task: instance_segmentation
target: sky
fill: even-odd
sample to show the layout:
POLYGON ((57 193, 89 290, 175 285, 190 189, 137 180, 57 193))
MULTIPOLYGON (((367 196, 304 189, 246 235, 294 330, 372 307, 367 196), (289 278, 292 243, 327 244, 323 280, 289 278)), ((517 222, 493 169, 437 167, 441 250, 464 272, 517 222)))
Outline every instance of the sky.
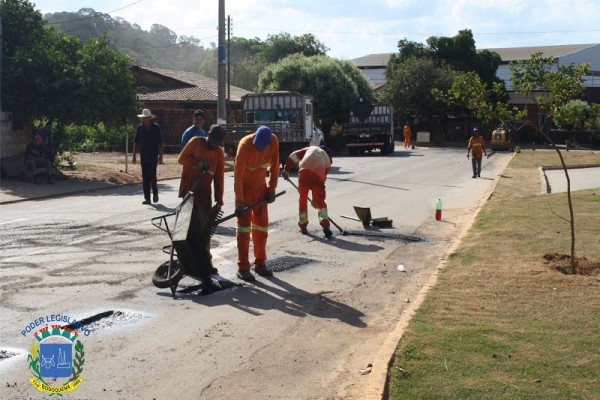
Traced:
MULTIPOLYGON (((424 44, 427 38, 433 36, 455 37, 459 30, 471 29, 477 49, 574 44, 600 43, 600 9, 596 0, 368 0, 359 1, 316 0, 225 0, 225 18, 231 17, 232 36, 265 40, 267 36, 287 32, 294 36, 311 33, 329 49, 327 55, 341 59, 352 59, 371 54, 397 52, 397 42, 403 39, 424 44)), ((163 25, 180 36, 193 36, 201 40, 201 46, 208 47, 218 42, 218 0, 105 0, 101 1, 81 0, 31 0, 37 10, 44 13, 67 11, 76 12, 83 8, 91 8, 98 12, 107 13, 113 18, 120 17, 148 31, 153 24, 163 25)))

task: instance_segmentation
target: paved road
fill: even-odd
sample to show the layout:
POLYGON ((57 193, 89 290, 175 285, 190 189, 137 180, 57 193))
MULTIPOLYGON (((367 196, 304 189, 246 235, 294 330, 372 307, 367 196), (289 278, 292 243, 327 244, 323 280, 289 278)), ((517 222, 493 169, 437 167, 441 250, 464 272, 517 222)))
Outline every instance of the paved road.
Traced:
MULTIPOLYGON (((111 311, 117 312, 88 326, 91 335, 81 337, 86 349, 86 369, 77 396, 97 399, 172 398, 321 399, 362 398, 368 388, 382 389, 384 381, 374 373, 385 369, 391 353, 380 350, 431 276, 492 189, 511 155, 497 155, 485 160, 481 179, 473 179, 463 150, 421 149, 398 152, 391 157, 336 157, 327 185, 330 213, 339 225, 355 234, 344 236, 337 231, 332 240, 324 240, 311 213, 310 235, 301 236, 296 225, 297 201, 292 187, 282 180, 279 187, 288 191, 270 207, 269 260, 277 272, 274 279, 258 279, 255 285, 236 286, 204 298, 183 293, 173 300, 167 291, 148 285, 152 271, 168 257, 159 250, 170 240, 148 222, 178 205, 177 180, 161 182, 161 203, 151 206, 142 206, 140 185, 80 193, 61 198, 3 204, 0 219, 0 314, 0 351, 16 354, 0 362, 1 374, 9 384, 0 386, 0 399, 35 397, 26 360, 33 338, 27 327, 53 315, 65 315, 79 320, 111 311), (370 207, 374 217, 388 217, 394 221, 394 229, 365 232, 360 223, 339 217, 353 212, 352 206, 370 207), (434 221, 434 210, 438 197, 444 202, 443 221, 434 221), (359 375, 359 371, 373 362, 373 375, 359 375), (410 235, 425 239, 419 242, 401 240, 410 235), (408 272, 398 272, 397 265, 403 264, 408 272), (392 237, 367 236, 384 233, 392 237)), ((212 241, 214 262, 224 283, 242 284, 235 279, 236 261, 235 225, 233 220, 219 227, 212 241)), ((228 173, 225 210, 233 210, 232 179, 228 173)), ((182 285, 194 285, 187 278, 182 285)))

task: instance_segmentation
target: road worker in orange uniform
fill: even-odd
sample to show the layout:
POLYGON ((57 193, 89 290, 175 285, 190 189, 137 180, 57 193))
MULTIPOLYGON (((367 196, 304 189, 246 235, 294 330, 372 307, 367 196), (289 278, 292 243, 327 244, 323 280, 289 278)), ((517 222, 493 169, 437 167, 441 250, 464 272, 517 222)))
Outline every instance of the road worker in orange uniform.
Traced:
POLYGON ((273 272, 266 267, 266 246, 268 234, 268 207, 266 203, 244 212, 244 208, 263 200, 271 203, 275 201, 275 192, 280 171, 279 154, 279 140, 267 126, 260 126, 255 133, 244 137, 238 145, 234 167, 234 186, 237 218, 238 278, 248 282, 256 280, 254 276, 250 271, 249 252, 250 236, 252 236, 254 255, 254 264, 255 272, 262 276, 273 276, 273 272), (267 184, 266 179, 266 172, 269 171, 269 179, 267 184))
POLYGON ((404 143, 404 147, 406 148, 410 148, 411 146, 412 136, 412 132, 410 126, 408 122, 407 121, 403 129, 404 143))
POLYGON ((303 235, 307 234, 308 216, 307 209, 308 193, 312 190, 312 206, 317 209, 320 224, 327 239, 332 236, 326 202, 325 181, 331 166, 332 150, 326 146, 310 146, 293 152, 288 158, 284 167, 283 175, 284 179, 289 180, 289 172, 299 163, 298 183, 299 201, 299 219, 298 224, 303 235))
MULTIPOLYGON (((219 209, 223 206, 224 186, 224 152, 222 148, 225 135, 224 129, 216 124, 211 126, 207 138, 198 136, 190 138, 178 157, 178 162, 183 165, 179 190, 179 197, 185 197, 189 191, 193 189, 194 208, 193 206, 192 216, 197 222, 194 227, 201 230, 208 218, 212 205, 212 194, 211 185, 214 185, 214 198, 215 204, 219 209), (199 178, 198 184, 194 187, 199 178)), ((212 258, 210 254, 210 239, 204 244, 209 258, 212 258)), ((210 273, 218 273, 217 269, 211 266, 210 273)))
POLYGON ((222 147, 225 135, 224 129, 219 125, 211 125, 208 135, 208 139, 198 136, 189 140, 181 152, 178 158, 178 162, 183 166, 179 190, 179 197, 184 197, 192 188, 194 184, 204 172, 204 176, 194 190, 194 203, 198 210, 200 217, 205 217, 209 212, 212 207, 212 201, 211 184, 214 184, 214 201, 220 208, 223 204, 224 186, 224 153, 222 147))

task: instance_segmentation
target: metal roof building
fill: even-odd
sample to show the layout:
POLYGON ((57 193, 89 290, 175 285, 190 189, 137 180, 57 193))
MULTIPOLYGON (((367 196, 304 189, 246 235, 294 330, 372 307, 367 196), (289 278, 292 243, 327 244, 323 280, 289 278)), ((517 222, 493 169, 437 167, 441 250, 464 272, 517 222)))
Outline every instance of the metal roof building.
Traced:
MULTIPOLYGON (((577 65, 585 62, 590 64, 590 75, 586 77, 584 85, 587 87, 600 87, 600 44, 594 43, 592 44, 579 44, 506 48, 489 48, 485 50, 499 53, 502 62, 497 71, 497 76, 504 81, 508 90, 511 90, 510 74, 509 67, 510 62, 528 60, 535 52, 540 52, 546 57, 552 56, 556 59, 557 65, 568 65, 573 64, 577 65)), ((380 85, 385 83, 385 68, 390 58, 393 53, 380 53, 376 54, 371 54, 351 60, 363 73, 368 78, 373 85, 380 85)))

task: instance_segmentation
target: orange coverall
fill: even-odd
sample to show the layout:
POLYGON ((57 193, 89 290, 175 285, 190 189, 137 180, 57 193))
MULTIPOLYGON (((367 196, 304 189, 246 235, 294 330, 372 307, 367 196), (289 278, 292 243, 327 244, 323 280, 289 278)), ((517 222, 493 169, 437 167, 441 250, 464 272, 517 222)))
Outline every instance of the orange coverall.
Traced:
POLYGON ((206 163, 210 171, 214 172, 214 175, 210 173, 206 173, 194 191, 194 201, 199 210, 204 210, 208 212, 212 206, 211 197, 211 185, 214 181, 214 199, 217 204, 223 205, 224 185, 224 153, 221 147, 213 150, 209 149, 205 138, 197 137, 193 137, 184 148, 181 152, 178 158, 178 162, 183 166, 181 177, 179 192, 179 197, 184 197, 189 191, 201 175, 203 171, 196 165, 200 161, 206 163))
POLYGON ((299 220, 298 224, 301 229, 306 227, 308 224, 307 204, 309 191, 312 191, 313 197, 312 201, 318 212, 319 222, 322 227, 329 227, 330 223, 327 210, 325 186, 326 177, 331 167, 331 162, 329 156, 324 150, 317 146, 311 146, 296 151, 291 154, 285 164, 284 170, 288 172, 299 162, 298 186, 299 196, 299 220))
MULTIPOLYGON (((206 173, 194 190, 194 215, 202 227, 207 218, 212 206, 211 197, 211 184, 214 183, 214 196, 215 202, 219 205, 223 206, 224 182, 224 153, 221 147, 214 149, 208 147, 206 138, 200 137, 194 137, 188 141, 178 158, 178 162, 183 165, 179 191, 179 197, 184 197, 192 188, 194 184, 202 174, 202 171, 197 165, 199 161, 207 164, 209 170, 215 174, 206 173)), ((210 241, 206 245, 206 249, 210 252, 210 241)))
POLYGON ((403 129, 404 141, 405 142, 404 145, 405 148, 410 147, 411 147, 411 143, 412 133, 410 126, 407 124, 406 124, 403 129))
MULTIPOLYGON (((260 150, 253 144, 254 134, 243 137, 238 146, 234 167, 234 181, 235 203, 241 202, 246 207, 264 199, 267 192, 275 193, 280 171, 279 156, 279 142, 277 136, 272 134, 272 143, 267 145, 264 149, 260 150), (269 180, 267 185, 266 178, 267 169, 270 172, 269 180)), ((264 267, 267 258, 266 253, 266 246, 268 234, 268 209, 267 204, 263 204, 248 211, 237 218, 238 271, 250 271, 249 254, 250 235, 252 235, 255 267, 264 267)))

